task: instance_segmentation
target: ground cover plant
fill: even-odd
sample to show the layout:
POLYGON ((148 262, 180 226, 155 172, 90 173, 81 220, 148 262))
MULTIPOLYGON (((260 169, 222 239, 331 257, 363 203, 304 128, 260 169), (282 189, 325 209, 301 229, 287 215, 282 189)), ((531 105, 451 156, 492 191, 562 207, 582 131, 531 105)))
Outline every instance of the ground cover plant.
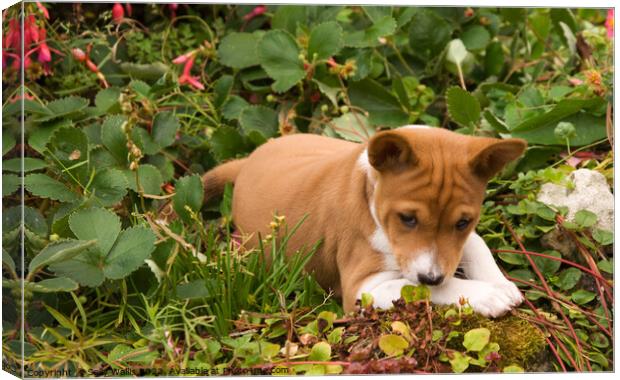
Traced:
POLYGON ((21 4, 3 11, 3 157, 2 170, 3 368, 14 372, 32 376, 263 374, 405 373, 484 371, 613 371, 613 235, 592 211, 582 210, 569 218, 568 210, 536 201, 542 185, 549 182, 573 189, 569 175, 577 169, 596 170, 612 185, 613 12, 602 9, 434 8, 404 7, 133 4, 49 4, 36 2, 23 4, 24 35, 20 30, 21 4), (285 261, 286 242, 301 222, 274 215, 269 249, 247 250, 231 219, 231 187, 219 201, 204 205, 200 175, 221 162, 246 155, 269 138, 295 133, 316 133, 363 143, 377 131, 414 123, 430 125, 472 135, 525 138, 530 144, 524 157, 491 181, 478 230, 492 249, 503 271, 523 292, 527 300, 509 315, 492 321, 472 313, 466 302, 446 308, 430 305, 426 287, 406 287, 392 310, 375 310, 365 295, 356 314, 345 315, 337 300, 302 270, 315 246, 285 261), (170 204, 179 218, 166 222, 170 204), (274 259, 270 269, 262 259, 266 254, 274 259), (22 140, 21 105, 25 110, 22 140))

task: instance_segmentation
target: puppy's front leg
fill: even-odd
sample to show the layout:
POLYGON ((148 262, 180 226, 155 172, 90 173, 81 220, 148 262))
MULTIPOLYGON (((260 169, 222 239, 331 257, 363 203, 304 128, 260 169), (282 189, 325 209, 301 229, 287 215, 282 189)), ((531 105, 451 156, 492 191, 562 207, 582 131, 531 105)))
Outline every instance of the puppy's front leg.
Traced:
POLYGON ((477 280, 467 280, 451 277, 438 286, 431 286, 431 302, 438 304, 458 304, 461 297, 466 298, 473 310, 488 317, 497 317, 509 311, 515 304, 510 294, 506 292, 503 288, 491 283, 477 280))
POLYGON ((463 250, 463 256, 461 266, 468 279, 482 281, 494 284, 504 292, 512 301, 516 305, 520 304, 523 299, 522 295, 516 285, 507 279, 503 274, 496 263, 490 250, 482 238, 473 231, 466 241, 463 250))

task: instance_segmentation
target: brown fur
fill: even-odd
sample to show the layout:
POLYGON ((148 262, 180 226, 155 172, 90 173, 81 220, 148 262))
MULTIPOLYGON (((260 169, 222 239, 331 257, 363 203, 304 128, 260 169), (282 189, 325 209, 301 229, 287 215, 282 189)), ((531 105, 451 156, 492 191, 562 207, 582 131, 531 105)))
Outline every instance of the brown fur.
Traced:
POLYGON ((320 240, 324 241, 307 266, 321 285, 342 297, 345 310, 353 310, 357 289, 366 278, 384 270, 384 255, 371 247, 369 239, 376 227, 368 206, 374 186, 357 161, 367 146, 369 161, 373 166, 372 175, 377 182, 374 192, 378 219, 384 227, 395 257, 401 268, 421 249, 436 244, 439 254, 439 262, 446 276, 452 275, 459 262, 465 237, 477 223, 487 180, 509 161, 518 157, 526 146, 522 140, 512 139, 504 140, 468 137, 444 130, 430 129, 401 129, 378 133, 365 145, 315 135, 299 134, 273 139, 256 149, 248 158, 223 164, 205 174, 205 194, 209 197, 221 191, 226 182, 234 182, 233 205, 233 219, 240 232, 270 234, 269 224, 275 213, 285 216, 290 227, 308 213, 308 217, 289 243, 289 253, 304 247, 308 248, 320 240), (398 212, 415 212, 419 220, 419 228, 409 229, 399 220, 398 212), (466 231, 455 231, 454 224, 463 216, 473 219, 466 231))

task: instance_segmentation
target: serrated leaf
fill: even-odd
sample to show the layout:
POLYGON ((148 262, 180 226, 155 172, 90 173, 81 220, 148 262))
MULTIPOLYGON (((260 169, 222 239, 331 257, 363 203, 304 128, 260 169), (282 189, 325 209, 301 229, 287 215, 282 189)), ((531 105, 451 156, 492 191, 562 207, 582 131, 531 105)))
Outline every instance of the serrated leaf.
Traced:
POLYGON ((158 113, 153 120, 152 132, 153 140, 163 148, 170 146, 175 140, 176 133, 180 126, 178 119, 172 112, 164 111, 158 113))
POLYGON ((258 105, 260 106, 251 106, 244 109, 241 113, 239 121, 244 132, 256 145, 263 143, 269 138, 275 136, 278 130, 278 119, 276 111, 273 110, 264 106, 258 105))
POLYGON ((406 124, 409 116, 402 108, 398 99, 381 85, 372 79, 365 79, 358 82, 354 82, 349 85, 349 95, 352 104, 363 109, 369 113, 368 119, 372 125, 379 126, 398 127, 406 124))
POLYGON ((279 93, 287 91, 305 77, 305 73, 302 62, 299 57, 300 51, 296 41, 289 33, 281 30, 271 30, 264 34, 258 44, 258 56, 261 65, 270 77, 276 81, 272 86, 273 90, 279 93))
POLYGON ((476 97, 475 97, 468 92, 459 87, 453 86, 446 91, 446 95, 448 114, 453 121, 464 127, 470 127, 478 123, 480 116, 480 104, 476 97))
POLYGON ((117 113, 120 109, 119 96, 120 98, 121 91, 119 88, 113 87, 109 87, 98 92, 95 98, 95 105, 97 109, 100 113, 117 113))
POLYGON ((153 140, 153 136, 144 128, 134 126, 131 131, 131 136, 134 143, 141 149, 144 154, 149 155, 153 155, 158 153, 162 148, 160 145, 153 140))
POLYGON ((128 183, 126 178, 120 170, 111 168, 109 168, 98 172, 94 177, 89 189, 94 195, 99 205, 108 207, 116 204, 121 201, 127 192, 128 183))
POLYGON ((238 154, 247 151, 247 148, 243 137, 238 130, 232 127, 225 126, 221 126, 212 134, 210 141, 210 146, 211 150, 219 161, 222 161, 234 157, 238 154))
POLYGON ((72 96, 60 99, 49 102, 46 106, 48 113, 34 118, 34 122, 43 122, 62 117, 70 118, 87 107, 89 103, 88 99, 75 96, 72 96))
MULTIPOLYGON (((29 157, 23 157, 23 172, 25 173, 29 172, 44 169, 49 165, 45 161, 40 159, 29 157)), ((9 171, 17 173, 22 173, 22 158, 14 158, 2 162, 2 171, 9 171)))
POLYGON ((310 354, 307 360, 314 361, 329 361, 331 357, 331 345, 326 342, 318 342, 313 346, 310 354))
POLYGON ((409 347, 409 343, 402 336, 393 334, 385 334, 380 337, 379 342, 379 347, 386 355, 391 356, 397 356, 403 354, 404 350, 409 347))
POLYGON ((195 212, 199 212, 202 206, 204 195, 204 189, 201 177, 197 175, 183 177, 177 180, 175 187, 175 194, 173 198, 173 206, 175 211, 185 222, 189 223, 193 222, 189 213, 185 208, 186 206, 195 212))
POLYGON ((146 98, 148 99, 150 94, 151 88, 148 84, 140 80, 132 80, 128 85, 135 93, 139 95, 139 97, 146 98))
MULTIPOLYGON (((157 195, 161 193, 161 187, 163 180, 161 173, 155 166, 148 164, 140 164, 137 171, 141 189, 143 190, 145 194, 157 195)), ((139 193, 136 177, 136 172, 127 170, 122 173, 124 173, 128 183, 128 187, 134 191, 139 193)))
POLYGON ((85 241, 77 240, 66 240, 53 243, 51 243, 42 250, 32 259, 28 267, 29 273, 48 265, 68 260, 87 250, 96 244, 96 240, 85 241))
POLYGON ((6 130, 2 130, 2 154, 3 156, 11 150, 13 149, 16 144, 16 142, 15 138, 12 133, 6 130))
POLYGON ((464 335, 463 345, 468 351, 472 351, 476 352, 481 350, 489 343, 490 335, 490 331, 485 328, 477 328, 467 331, 464 335))
POLYGON ((259 64, 259 61, 256 49, 259 38, 255 33, 237 33, 233 32, 226 35, 221 41, 218 47, 218 56, 221 63, 226 66, 238 69, 241 69, 259 64))
POLYGON ((101 208, 90 208, 76 211, 69 218, 69 227, 79 240, 97 240, 96 246, 102 255, 106 255, 110 250, 114 244, 121 230, 121 223, 119 217, 109 210, 101 208))
POLYGON ((240 116, 242 110, 249 106, 249 103, 244 99, 236 95, 231 95, 226 101, 223 105, 222 110, 222 116, 229 120, 237 120, 240 116))
POLYGON ((370 124, 368 120, 364 115, 358 113, 350 112, 335 119, 334 118, 330 124, 328 124, 329 128, 333 129, 336 134, 347 140, 357 142, 363 142, 368 141, 369 138, 377 132, 370 124))
POLYGON ((24 182, 26 190, 36 196, 42 197, 64 202, 71 202, 76 200, 80 197, 62 183, 44 174, 34 173, 25 177, 24 182))
POLYGON ((330 100, 332 104, 336 107, 338 106, 338 101, 337 97, 339 90, 341 89, 336 87, 332 87, 326 84, 315 79, 312 80, 317 84, 317 85, 321 93, 323 93, 330 100))
POLYGON ((50 269, 58 276, 62 276, 70 278, 80 284, 80 285, 94 287, 101 285, 104 279, 104 275, 100 263, 101 257, 97 255, 91 250, 83 253, 70 260, 50 265, 50 269))
POLYGON ((128 275, 144 263, 144 260, 148 258, 155 247, 155 234, 149 229, 141 226, 137 226, 128 229, 121 232, 116 242, 106 257, 103 270, 106 278, 115 279, 119 279, 128 275))
POLYGON ((61 119, 54 122, 49 123, 45 123, 45 125, 38 126, 35 130, 31 131, 27 139, 27 144, 38 152, 43 155, 47 155, 46 147, 54 132, 59 129, 65 127, 72 127, 72 122, 67 119, 61 119))
POLYGON ((308 56, 310 60, 314 59, 316 53, 316 60, 322 60, 327 59, 338 54, 344 45, 343 38, 343 28, 336 22, 330 21, 318 25, 313 28, 309 38, 308 47, 308 56))
POLYGON ((128 148, 127 147, 127 139, 125 134, 122 129, 123 124, 127 121, 124 116, 117 115, 119 116, 113 116, 106 118, 101 127, 101 140, 103 144, 117 161, 118 163, 123 165, 127 163, 128 148))
POLYGON ((46 293, 59 292, 68 292, 76 290, 78 288, 78 284, 74 281, 68 278, 64 277, 60 277, 58 278, 46 279, 35 283, 31 283, 29 289, 34 292, 46 293))
POLYGON ((12 174, 2 174, 2 196, 4 197, 12 194, 20 188, 21 184, 21 179, 19 176, 12 174))

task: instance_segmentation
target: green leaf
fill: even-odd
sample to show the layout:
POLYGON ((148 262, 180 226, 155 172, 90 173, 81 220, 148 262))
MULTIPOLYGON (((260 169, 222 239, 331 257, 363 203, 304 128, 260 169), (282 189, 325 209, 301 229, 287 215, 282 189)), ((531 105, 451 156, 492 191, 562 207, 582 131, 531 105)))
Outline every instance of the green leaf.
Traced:
MULTIPOLYGON (((40 159, 29 157, 23 157, 23 166, 24 164, 23 172, 29 172, 44 169, 49 165, 45 161, 40 159)), ((2 162, 2 170, 18 173, 22 172, 21 164, 22 166, 22 158, 14 158, 2 162)))
POLYGON ((117 115, 119 116, 113 116, 106 118, 101 127, 101 140, 103 144, 117 161, 120 164, 126 164, 128 152, 127 146, 127 139, 125 134, 122 129, 123 124, 127 121, 124 116, 117 115))
POLYGON ((602 271, 611 274, 613 274, 614 266, 613 267, 613 262, 607 259, 603 260, 602 260, 597 263, 597 267, 602 271))
POLYGON ((13 259, 9 253, 3 248, 2 251, 2 263, 4 267, 5 265, 9 268, 10 272, 15 272, 15 263, 13 259))
POLYGON ((579 269, 575 268, 569 268, 562 271, 559 275, 557 281, 554 282, 560 289, 565 290, 569 290, 573 288, 579 281, 582 273, 579 269))
POLYGON ((605 348, 609 347, 609 341, 605 335, 603 333, 599 332, 595 332, 590 335, 590 337, 589 341, 596 347, 601 348, 605 348))
POLYGON ((585 210, 580 210, 575 214, 574 218, 574 222, 583 228, 589 228, 595 225, 597 221, 598 218, 596 214, 590 211, 583 209, 585 210))
POLYGON ((135 226, 121 232, 117 240, 109 253, 105 259, 105 265, 103 269, 106 278, 115 279, 120 279, 128 275, 140 267, 149 256, 155 247, 156 236, 150 229, 140 226, 135 226))
POLYGON ((343 31, 341 26, 337 22, 331 21, 320 24, 313 28, 309 38, 308 47, 308 60, 315 60, 315 53, 317 60, 325 60, 339 53, 344 44, 343 39, 343 31))
POLYGON ((222 126, 214 131, 209 142, 211 150, 219 161, 223 161, 237 156, 237 154, 246 152, 248 148, 243 137, 236 128, 226 126, 222 126))
POLYGON ((28 267, 29 272, 33 272, 42 267, 59 262, 68 260, 85 251, 96 244, 96 240, 85 241, 75 240, 65 240, 49 244, 32 259, 28 267))
POLYGON ((308 359, 310 361, 329 361, 331 357, 331 345, 326 342, 318 342, 313 346, 308 359))
POLYGON ((70 118, 87 107, 89 103, 88 99, 75 96, 71 96, 65 98, 59 99, 49 102, 46 106, 48 113, 44 115, 34 118, 34 122, 43 122, 62 117, 70 118))
POLYGON ((340 88, 334 87, 332 87, 326 84, 315 79, 312 80, 317 84, 317 85, 321 93, 322 93, 330 100, 332 104, 336 107, 338 106, 338 101, 337 96, 339 91, 340 93, 340 88))
POLYGON ((451 354, 453 354, 453 358, 449 360, 452 370, 456 373, 463 373, 469 366, 470 360, 472 360, 472 358, 466 355, 456 351, 451 354))
MULTIPOLYGON (((573 124, 577 134, 568 141, 572 147, 583 146, 606 138, 605 117, 598 117, 582 112, 566 117, 564 120, 573 124)), ((555 135, 554 131, 555 124, 551 123, 539 125, 534 129, 515 132, 514 129, 510 132, 512 136, 522 138, 526 140, 531 144, 558 145, 566 146, 566 141, 558 139, 555 135)), ((521 124, 528 123, 533 119, 528 119, 521 124)), ((536 116, 532 118, 536 120, 540 118, 536 116)))
POLYGON ((377 131, 370 124, 367 118, 361 114, 353 112, 349 112, 333 120, 328 126, 329 128, 333 129, 336 134, 347 140, 357 142, 365 142, 377 131))
POLYGON ((34 292, 46 293, 59 292, 68 292, 76 290, 78 288, 78 284, 74 281, 68 278, 64 277, 58 277, 60 278, 55 278, 43 280, 35 283, 30 283, 29 289, 34 292))
POLYGON ((373 296, 369 293, 362 293, 361 298, 361 306, 362 308, 366 308, 373 305, 374 300, 373 296))
POLYGON ((589 291, 581 289, 579 289, 571 294, 571 299, 576 303, 582 305, 586 304, 594 299, 596 295, 593 293, 589 291))
POLYGON ((176 294, 177 298, 182 299, 189 299, 209 297, 210 295, 204 280, 195 280, 188 283, 176 285, 176 294))
POLYGON ((80 285, 94 287, 101 285, 104 279, 103 270, 100 268, 101 264, 98 260, 102 259, 93 252, 95 251, 89 250, 69 260, 50 265, 50 269, 58 276, 62 276, 70 278, 80 284, 80 285))
POLYGON ((229 120, 234 120, 239 119, 242 110, 249 106, 249 103, 244 99, 236 95, 232 95, 227 99, 223 105, 222 110, 222 116, 229 120))
POLYGON ((134 143, 141 149, 144 154, 149 155, 153 155, 158 153, 162 148, 159 144, 155 142, 152 135, 144 128, 136 126, 131 129, 131 137, 134 143))
POLYGON ((327 338, 329 344, 337 344, 341 342, 342 340, 342 336, 344 332, 345 327, 338 327, 331 331, 327 338))
POLYGON ((440 53, 450 40, 453 28, 446 20, 437 14, 434 10, 421 8, 413 16, 410 23, 409 36, 409 43, 412 50, 416 53, 428 59, 433 57, 440 53))
POLYGON ((379 342, 379 347, 386 355, 391 356, 395 356, 402 355, 405 349, 409 348, 409 343, 402 336, 393 334, 385 334, 380 337, 379 342))
POLYGON ((518 365, 514 364, 513 364, 503 368, 502 372, 507 373, 523 373, 524 371, 524 369, 518 365))
POLYGON ((401 288, 401 297, 408 303, 417 301, 426 300, 430 298, 430 291, 428 287, 424 285, 416 285, 418 286, 410 285, 406 285, 401 288))
POLYGON ((153 120, 153 125, 152 130, 153 140, 163 148, 170 146, 175 140, 176 133, 180 126, 178 119, 172 112, 164 111, 156 114, 153 120))
POLYGON ((95 98, 95 105, 98 111, 103 114, 106 113, 118 113, 120 110, 120 106, 119 99, 121 94, 121 90, 119 88, 111 87, 99 91, 95 98))
POLYGON ((378 39, 392 35, 395 33, 397 25, 396 20, 390 16, 386 16, 377 20, 373 25, 368 28, 350 33, 345 36, 344 42, 345 46, 359 48, 379 46, 382 43, 378 39))
POLYGON ((27 139, 28 145, 34 149, 38 152, 43 155, 47 154, 46 150, 46 146, 51 138, 54 132, 59 129, 63 127, 72 127, 72 122, 67 119, 61 119, 54 122, 47 123, 43 126, 37 126, 37 128, 30 132, 27 139))
POLYGON ((592 237, 593 237, 595 241, 602 245, 609 245, 613 244, 614 240, 614 236, 613 232, 602 229, 596 228, 594 228, 592 233, 592 237))
MULTIPOLYGON (((90 174, 89 161, 89 143, 86 134, 80 129, 72 127, 65 127, 55 130, 47 145, 48 150, 51 152, 54 162, 59 161, 57 164, 64 172, 70 173, 85 184, 88 180, 90 174)), ((49 158, 49 153, 45 155, 49 158)))
POLYGON ((259 64, 259 60, 257 54, 256 49, 259 38, 256 33, 234 33, 227 34, 221 41, 218 47, 218 56, 221 63, 226 66, 238 69, 241 69, 259 64))
POLYGON ((185 222, 190 223, 192 222, 191 216, 185 207, 189 207, 193 212, 199 212, 203 203, 204 193, 204 189, 201 177, 197 175, 183 177, 177 180, 175 187, 175 194, 173 198, 173 206, 175 211, 185 222))
POLYGON ((256 145, 263 143, 269 138, 275 136, 278 131, 278 117, 276 111, 261 105, 256 106, 250 106, 244 109, 241 113, 239 121, 244 132, 256 145))
POLYGON ((569 116, 577 113, 584 109, 597 108, 604 102, 601 98, 581 99, 572 99, 563 99, 558 103, 549 111, 539 116, 527 119, 512 129, 512 132, 524 132, 546 127, 551 124, 556 125, 556 124, 569 116))
POLYGON ((2 174, 2 196, 4 197, 12 194, 20 188, 21 184, 21 177, 13 174, 2 174))
POLYGON ((477 51, 485 49, 491 38, 490 34, 487 29, 480 25, 476 25, 466 29, 461 36, 461 38, 466 48, 471 51, 477 51))
MULTIPOLYGON (((553 274, 558 270, 561 265, 561 261, 554 260, 539 256, 532 255, 532 259, 535 264, 544 276, 549 276, 553 274)), ((561 253, 554 251, 545 251, 544 254, 555 257, 561 258, 561 253)))
POLYGON ((102 255, 106 255, 110 250, 114 244, 121 230, 121 223, 119 217, 111 211, 101 208, 90 208, 78 210, 69 217, 69 224, 70 228, 77 238, 83 240, 97 240, 96 246, 102 255))
POLYGON ((476 352, 481 350, 489 343, 490 335, 490 331, 485 328, 477 328, 469 331, 464 334, 464 338, 463 345, 468 351, 472 351, 476 352))
POLYGON ((124 62, 119 64, 122 71, 129 75, 132 79, 136 79, 148 81, 154 81, 160 78, 171 69, 165 64, 161 62, 154 62, 147 64, 140 64, 129 62, 124 62))
POLYGON ((536 9, 529 17, 529 26, 538 40, 544 43, 548 36, 551 28, 551 20, 548 14, 543 13, 543 9, 536 9))
POLYGON ((455 122, 464 127, 470 127, 477 124, 480 119, 480 105, 478 99, 466 91, 459 87, 453 86, 446 91, 446 97, 449 117, 455 122))
POLYGON ((229 97, 233 87, 235 81, 233 76, 229 75, 223 75, 214 82, 213 87, 214 95, 213 106, 219 109, 229 97))
POLYGON ((77 200, 79 196, 68 188, 62 183, 44 174, 35 173, 26 176, 24 180, 25 188, 32 194, 36 196, 42 197, 64 202, 69 202, 77 200))
POLYGON ((283 29, 294 35, 296 32, 298 24, 306 26, 307 19, 308 7, 301 5, 282 5, 277 7, 271 22, 272 29, 283 29))
POLYGON ((3 156, 11 150, 13 149, 16 144, 16 142, 15 138, 12 133, 6 130, 2 130, 2 156, 3 156))
POLYGON ((302 62, 299 57, 300 51, 296 41, 289 33, 281 30, 270 30, 264 34, 258 44, 258 56, 261 65, 267 73, 275 82, 272 86, 273 90, 279 93, 287 91, 305 77, 305 73, 302 62))
POLYGON ((408 114, 404 111, 396 97, 381 85, 373 80, 369 79, 365 79, 358 82, 354 82, 349 85, 349 95, 352 104, 363 109, 369 113, 369 122, 373 125, 379 126, 398 127, 406 124, 409 118, 408 114))
MULTIPOLYGON (((158 195, 161 191, 161 187, 163 180, 161 173, 155 166, 148 164, 140 164, 137 170, 140 186, 145 194, 158 195)), ((136 172, 134 171, 127 170, 122 173, 124 173, 128 183, 128 187, 133 191, 138 192, 138 184, 136 178, 136 172)))
POLYGON ((108 207, 117 204, 123 199, 127 192, 128 183, 122 171, 112 168, 108 168, 98 172, 94 177, 89 189, 94 195, 98 203, 102 206, 108 207))
POLYGON ((108 356, 108 360, 113 362, 120 363, 131 362, 146 363, 150 363, 154 360, 159 357, 158 351, 150 351, 148 347, 133 348, 124 344, 118 344, 109 352, 108 356))
POLYGON ((484 60, 484 66, 487 76, 499 76, 501 73, 505 64, 505 58, 502 43, 498 41, 494 41, 487 46, 485 55, 484 60))

